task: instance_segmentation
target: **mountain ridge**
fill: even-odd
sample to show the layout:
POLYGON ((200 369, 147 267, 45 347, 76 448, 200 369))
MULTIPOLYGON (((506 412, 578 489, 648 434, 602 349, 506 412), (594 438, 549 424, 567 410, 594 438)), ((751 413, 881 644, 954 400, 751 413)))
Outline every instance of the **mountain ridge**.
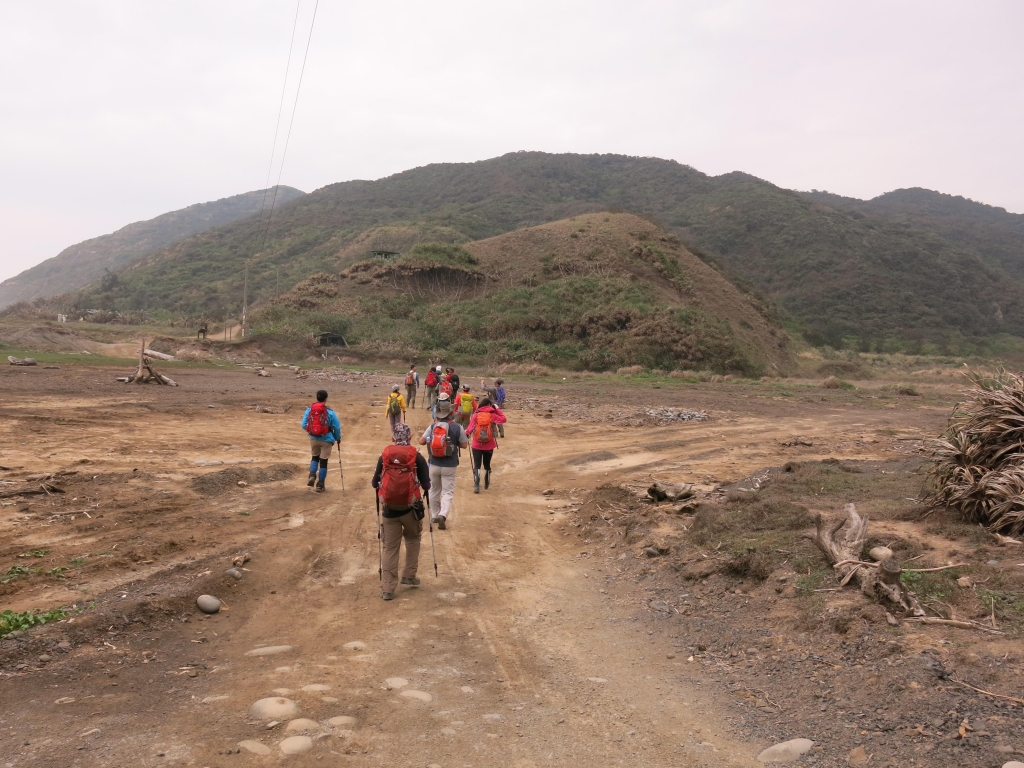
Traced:
MULTIPOLYGON (((203 203, 198 203, 145 220, 131 223, 111 233, 88 239, 63 249, 60 253, 0 283, 0 309, 17 302, 53 296, 78 289, 103 276, 105 272, 121 269, 163 247, 204 231, 259 213, 264 203, 265 190, 256 190, 203 203)), ((305 193, 291 187, 281 186, 277 194, 278 205, 285 204, 305 193)), ((274 190, 270 188, 265 196, 272 199, 274 190)))
MULTIPOLYGON (((1024 276, 1016 278, 1013 229, 980 222, 963 212, 977 233, 967 238, 956 219, 921 212, 895 213, 896 205, 908 206, 905 193, 869 206, 833 196, 787 190, 738 170, 713 178, 677 161, 617 155, 585 155, 518 152, 472 163, 439 163, 408 170, 374 181, 357 180, 328 185, 281 207, 270 228, 265 250, 248 265, 249 304, 264 302, 319 272, 339 274, 364 255, 375 232, 377 246, 388 249, 386 231, 418 232, 424 227, 434 228, 443 242, 472 241, 596 211, 627 211, 645 215, 680 238, 691 251, 737 283, 750 287, 779 307, 789 326, 813 343, 881 350, 933 346, 938 350, 978 349, 1000 334, 1024 338, 1024 276), (991 248, 986 240, 991 230, 1003 238, 991 248)), ((119 273, 123 285, 111 292, 94 286, 78 298, 94 306, 125 306, 148 290, 148 308, 212 316, 237 313, 240 307, 254 223, 243 219, 162 248, 119 273)))

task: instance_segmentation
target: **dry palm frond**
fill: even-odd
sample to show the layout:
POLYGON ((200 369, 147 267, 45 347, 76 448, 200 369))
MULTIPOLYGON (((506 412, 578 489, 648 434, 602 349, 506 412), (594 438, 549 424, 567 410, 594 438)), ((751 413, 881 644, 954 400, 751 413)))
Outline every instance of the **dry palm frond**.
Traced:
POLYGON ((995 377, 986 377, 972 372, 967 375, 972 384, 965 401, 957 405, 951 416, 946 433, 932 445, 933 466, 930 473, 936 487, 927 500, 935 507, 947 507, 956 510, 965 520, 982 523, 988 530, 1012 535, 1024 534, 1024 377, 1001 370, 995 377))

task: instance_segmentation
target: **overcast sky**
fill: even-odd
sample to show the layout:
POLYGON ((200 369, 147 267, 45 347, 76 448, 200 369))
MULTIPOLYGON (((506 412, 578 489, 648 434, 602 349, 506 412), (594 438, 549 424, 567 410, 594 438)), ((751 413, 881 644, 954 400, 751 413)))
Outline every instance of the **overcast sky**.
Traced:
MULTIPOLYGON (((786 187, 869 197, 900 187, 923 186, 1024 212, 1024 43, 1024 2, 824 2, 745 1, 683 2, 417 2, 359 3, 321 0, 282 182, 307 191, 341 180, 377 178, 427 163, 480 160, 516 150, 644 155, 675 159, 712 175, 740 169, 786 187)), ((13 275, 74 243, 180 207, 264 187, 296 7, 294 0, 162 0, 0 2, 0 280, 13 275)), ((288 101, 289 107, 315 0, 302 0, 288 101)))

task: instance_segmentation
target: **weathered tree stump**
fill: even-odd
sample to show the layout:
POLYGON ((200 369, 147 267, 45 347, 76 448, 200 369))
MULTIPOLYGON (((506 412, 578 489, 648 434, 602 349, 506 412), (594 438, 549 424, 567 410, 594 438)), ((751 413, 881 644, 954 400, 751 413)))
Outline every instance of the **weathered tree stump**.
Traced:
POLYGON ((857 579, 863 593, 907 614, 923 616, 924 612, 913 593, 904 587, 901 581, 902 568, 894 558, 887 558, 877 564, 863 563, 860 558, 867 536, 868 518, 857 513, 855 504, 846 504, 846 518, 842 518, 827 528, 820 512, 815 517, 816 533, 809 536, 823 553, 840 577, 840 586, 844 586, 852 580, 857 579), (841 539, 836 536, 845 526, 846 530, 841 539))
POLYGON ((666 501, 679 501, 690 498, 695 495, 691 484, 665 485, 659 483, 655 480, 647 490, 648 495, 655 501, 659 502, 666 501))

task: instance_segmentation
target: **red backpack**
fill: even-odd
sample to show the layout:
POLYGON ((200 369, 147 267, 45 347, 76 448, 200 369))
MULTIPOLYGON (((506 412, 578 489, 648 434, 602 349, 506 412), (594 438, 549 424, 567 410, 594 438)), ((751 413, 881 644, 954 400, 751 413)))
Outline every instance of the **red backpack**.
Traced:
POLYGON ((476 421, 477 441, 482 444, 491 443, 494 439, 494 431, 491 411, 479 411, 476 416, 476 421))
POLYGON ((431 369, 428 373, 425 380, 425 386, 430 387, 436 387, 438 383, 437 379, 437 375, 435 370, 431 369))
POLYGON ((328 411, 326 404, 321 402, 315 402, 310 406, 306 429, 307 433, 314 437, 321 437, 327 435, 331 431, 329 422, 328 411))
POLYGON ((453 393, 453 386, 449 380, 444 380, 440 385, 440 394, 447 394, 450 398, 453 393))
POLYGON ((455 454, 456 447, 452 441, 449 432, 451 422, 435 422, 430 429, 430 437, 428 444, 431 455, 436 458, 449 458, 455 454))
POLYGON ((379 496, 383 503, 389 507, 406 507, 412 504, 418 496, 416 465, 417 450, 412 446, 404 446, 392 445, 385 448, 382 457, 383 469, 379 492, 379 496))

